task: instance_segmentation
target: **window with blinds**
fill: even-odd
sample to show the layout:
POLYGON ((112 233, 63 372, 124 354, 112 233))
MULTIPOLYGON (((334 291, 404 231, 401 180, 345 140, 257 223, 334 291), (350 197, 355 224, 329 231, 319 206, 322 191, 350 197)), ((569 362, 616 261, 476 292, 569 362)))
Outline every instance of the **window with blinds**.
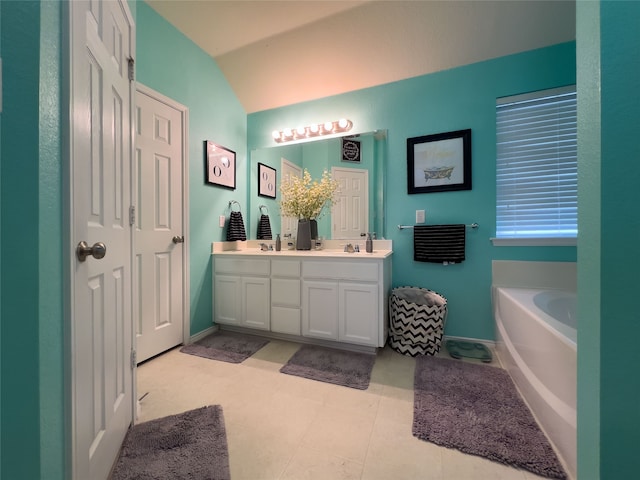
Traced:
POLYGON ((577 114, 576 87, 572 86, 560 89, 548 90, 512 97, 498 99, 496 103, 497 125, 497 238, 569 238, 577 236, 577 114))

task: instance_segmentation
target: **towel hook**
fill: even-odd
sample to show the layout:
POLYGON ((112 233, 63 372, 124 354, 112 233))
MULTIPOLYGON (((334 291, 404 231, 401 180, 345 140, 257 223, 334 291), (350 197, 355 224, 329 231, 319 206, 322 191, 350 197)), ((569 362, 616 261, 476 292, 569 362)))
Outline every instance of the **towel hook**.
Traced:
POLYGON ((267 215, 269 214, 269 212, 268 207, 265 205, 261 205, 260 204, 259 209, 261 213, 261 214, 265 214, 265 210, 267 215), (264 212, 263 210, 264 208, 264 212))
POLYGON ((239 202, 234 200, 230 201, 229 202, 229 209, 233 211, 233 206, 235 203, 238 207, 238 211, 241 211, 241 206, 239 202))

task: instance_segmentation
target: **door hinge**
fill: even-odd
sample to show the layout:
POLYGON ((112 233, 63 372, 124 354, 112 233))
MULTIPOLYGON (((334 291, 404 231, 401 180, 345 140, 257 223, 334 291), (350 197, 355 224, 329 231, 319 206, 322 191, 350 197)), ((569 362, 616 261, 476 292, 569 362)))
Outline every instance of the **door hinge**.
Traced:
POLYGON ((137 364, 137 355, 135 350, 132 350, 131 353, 131 368, 132 370, 136 368, 137 364))
POLYGON ((134 60, 133 58, 129 58, 128 61, 128 77, 129 81, 134 81, 134 60))
POLYGON ((135 206, 131 205, 129 209, 129 222, 130 226, 133 226, 135 223, 135 206))

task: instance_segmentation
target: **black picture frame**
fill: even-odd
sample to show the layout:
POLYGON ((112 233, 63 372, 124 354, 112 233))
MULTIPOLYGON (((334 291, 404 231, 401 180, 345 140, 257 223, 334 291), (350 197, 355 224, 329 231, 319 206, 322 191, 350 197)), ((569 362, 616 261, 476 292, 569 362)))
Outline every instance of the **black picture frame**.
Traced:
POLYGON ((361 162, 361 142, 352 138, 348 138, 343 137, 341 144, 342 158, 342 162, 359 163, 361 162))
POLYGON ((258 195, 264 197, 275 199, 276 197, 277 173, 276 169, 262 163, 258 163, 258 195))
POLYGON ((410 138, 407 139, 408 194, 464 190, 472 190, 471 129, 461 130, 410 138))
POLYGON ((236 188, 236 152, 228 148, 211 141, 204 141, 205 170, 205 182, 214 185, 233 190, 236 188))

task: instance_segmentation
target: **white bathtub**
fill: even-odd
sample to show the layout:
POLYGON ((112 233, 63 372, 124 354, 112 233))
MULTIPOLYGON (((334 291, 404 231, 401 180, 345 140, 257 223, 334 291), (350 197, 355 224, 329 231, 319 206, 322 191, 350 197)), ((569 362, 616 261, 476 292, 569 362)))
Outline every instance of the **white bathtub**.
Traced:
POLYGON ((521 288, 493 287, 493 306, 497 332, 497 349, 500 360, 508 371, 545 432, 554 445, 571 477, 576 478, 576 379, 577 373, 576 316, 576 293, 559 291, 521 288))

